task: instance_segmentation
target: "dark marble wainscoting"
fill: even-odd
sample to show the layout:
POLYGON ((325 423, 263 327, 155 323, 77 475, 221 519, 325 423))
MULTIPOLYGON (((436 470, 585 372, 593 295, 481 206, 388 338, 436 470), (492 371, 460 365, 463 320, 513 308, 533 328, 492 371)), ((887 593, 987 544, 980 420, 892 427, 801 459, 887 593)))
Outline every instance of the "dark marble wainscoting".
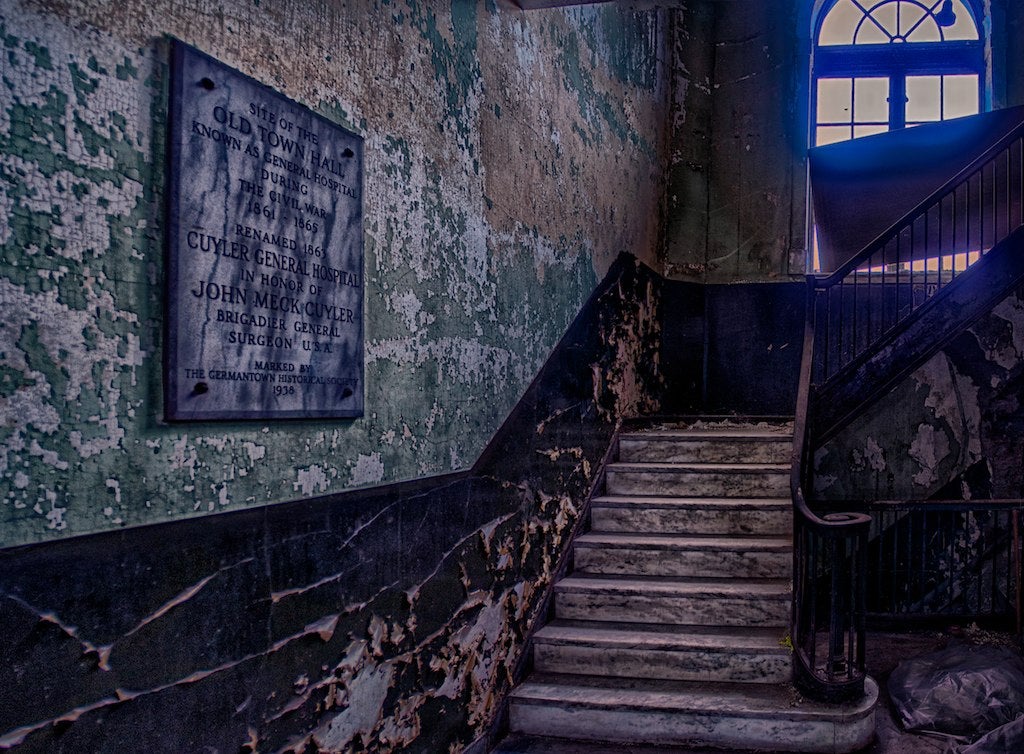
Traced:
POLYGON ((792 415, 795 408, 805 321, 806 284, 801 282, 753 283, 704 285, 679 281, 665 281, 662 295, 663 337, 662 362, 666 382, 672 387, 664 394, 663 409, 666 413, 687 414, 792 415))
POLYGON ((658 369, 660 279, 626 254, 615 263, 479 461, 467 472, 306 500, 0 552, 0 746, 19 752, 198 752, 459 751, 491 732, 526 640, 621 417, 658 410, 662 383, 658 369))

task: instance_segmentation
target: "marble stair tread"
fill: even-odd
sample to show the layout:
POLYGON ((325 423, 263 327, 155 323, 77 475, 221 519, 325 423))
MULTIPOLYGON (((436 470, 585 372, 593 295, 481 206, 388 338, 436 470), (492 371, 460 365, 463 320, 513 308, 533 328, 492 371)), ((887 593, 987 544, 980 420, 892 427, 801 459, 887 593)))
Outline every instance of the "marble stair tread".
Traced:
POLYGON ((716 535, 629 533, 592 531, 577 537, 575 541, 576 546, 615 549, 679 550, 730 551, 749 553, 758 552, 780 553, 793 551, 791 538, 753 535, 720 536, 716 535))
POLYGON ((779 497, 788 493, 790 482, 790 466, 782 464, 752 463, 628 463, 618 462, 606 466, 606 493, 612 495, 647 495, 663 497, 674 496, 719 498, 724 497, 779 497))
POLYGON ((792 438, 793 432, 792 425, 781 425, 766 425, 753 427, 717 425, 697 426, 670 426, 662 425, 644 429, 631 429, 620 433, 620 437, 641 438, 656 436, 677 436, 703 438, 720 436, 732 439, 737 437, 742 438, 766 439, 770 440, 792 438))
POLYGON ((837 705, 817 702, 800 696, 790 684, 754 684, 738 682, 678 681, 652 679, 610 678, 601 676, 534 673, 529 680, 511 692, 512 702, 522 704, 616 710, 642 709, 648 711, 781 720, 814 720, 846 723, 850 718, 871 714, 878 693, 877 686, 871 678, 866 678, 864 698, 851 703, 837 705))
POLYGON ((725 578, 686 578, 649 576, 639 577, 628 577, 591 574, 584 576, 567 576, 554 585, 555 592, 568 592, 598 594, 699 597, 711 599, 716 597, 737 598, 752 597, 789 599, 791 592, 790 580, 779 578, 749 579, 725 578))
POLYGON ((646 434, 629 434, 620 436, 618 446, 618 462, 667 463, 763 463, 776 464, 789 462, 792 450, 792 439, 783 435, 754 436, 746 435, 706 434, 702 435, 680 432, 654 432, 646 434))
POLYGON ((724 653, 757 651, 788 656, 790 651, 781 642, 786 631, 778 628, 704 626, 700 625, 634 624, 594 621, 554 620, 539 630, 533 640, 540 644, 577 644, 606 649, 619 649, 696 650, 724 653))
POLYGON ((756 443, 791 444, 793 438, 792 433, 780 433, 768 431, 756 432, 737 430, 704 430, 664 429, 662 430, 634 431, 621 433, 619 437, 620 442, 643 442, 654 441, 714 443, 718 442, 735 443, 756 443))
POLYGON ((623 743, 604 743, 589 741, 570 740, 555 737, 518 734, 513 733, 500 742, 490 754, 627 754, 720 754, 724 754, 720 748, 698 750, 689 745, 672 745, 662 744, 655 746, 629 744, 624 753, 623 743))
POLYGON ((687 420, 649 420, 640 426, 634 425, 625 431, 638 433, 677 430, 699 432, 731 432, 748 433, 752 432, 783 433, 793 434, 794 422, 792 418, 780 417, 755 421, 738 421, 732 418, 724 417, 704 417, 687 420))
POLYGON ((679 509, 718 510, 722 512, 741 510, 762 511, 771 510, 792 511, 792 501, 785 497, 742 498, 738 497, 691 497, 624 495, 603 495, 593 498, 592 506, 649 509, 679 509))
POLYGON ((607 465, 608 472, 631 473, 641 472, 646 473, 698 473, 739 474, 789 474, 791 468, 788 464, 754 463, 735 463, 689 462, 670 463, 656 462, 651 463, 639 462, 616 462, 607 465))

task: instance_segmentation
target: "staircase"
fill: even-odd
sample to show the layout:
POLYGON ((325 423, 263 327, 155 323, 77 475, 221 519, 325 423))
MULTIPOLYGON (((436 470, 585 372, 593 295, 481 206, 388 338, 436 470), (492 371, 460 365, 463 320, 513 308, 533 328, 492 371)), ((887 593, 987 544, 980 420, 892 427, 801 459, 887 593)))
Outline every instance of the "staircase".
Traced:
POLYGON ((555 585, 554 619, 534 636, 534 673, 510 695, 510 738, 496 750, 505 754, 558 751, 552 739, 626 744, 695 745, 780 751, 851 752, 868 744, 874 734, 873 709, 878 689, 869 681, 867 698, 856 705, 824 705, 801 699, 790 685, 791 665, 788 637, 791 605, 792 521, 789 481, 792 423, 699 422, 666 424, 620 436, 619 460, 606 468, 606 494, 591 503, 591 529, 573 544, 574 570, 555 585))

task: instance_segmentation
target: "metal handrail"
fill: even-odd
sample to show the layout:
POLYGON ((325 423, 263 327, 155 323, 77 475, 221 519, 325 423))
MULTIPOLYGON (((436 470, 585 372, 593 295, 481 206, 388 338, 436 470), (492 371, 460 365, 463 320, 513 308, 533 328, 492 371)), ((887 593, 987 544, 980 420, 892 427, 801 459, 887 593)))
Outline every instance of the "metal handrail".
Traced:
POLYGON ((820 517, 808 506, 805 486, 809 476, 809 422, 811 379, 814 344, 813 280, 808 280, 808 302, 791 460, 790 488, 794 509, 794 591, 791 620, 791 638, 794 654, 794 681, 804 694, 825 701, 843 701, 861 696, 864 688, 864 625, 863 592, 865 571, 863 557, 871 518, 861 513, 831 513, 820 517), (826 610, 818 604, 818 581, 825 578, 829 581, 826 610), (828 628, 824 647, 819 647, 820 618, 827 613, 828 628))
POLYGON ((1024 123, 1020 123, 1011 130, 929 195, 914 208, 883 231, 872 241, 836 270, 824 277, 812 276, 816 288, 828 288, 838 283, 843 278, 862 267, 878 249, 897 236, 907 225, 908 218, 920 217, 921 213, 949 194, 952 190, 963 183, 1024 135, 1024 123))
POLYGON ((1024 224, 1024 124, 1017 125, 831 275, 824 277, 813 276, 814 302, 822 319, 816 350, 818 383, 837 379, 889 338, 894 337, 913 315, 977 261, 1024 224))
POLYGON ((1024 224, 1024 125, 1020 123, 828 277, 807 277, 807 311, 795 421, 790 483, 794 514, 794 588, 791 628, 794 657, 794 681, 805 694, 827 701, 839 701, 862 696, 865 676, 865 589, 867 540, 872 518, 863 512, 817 513, 810 508, 813 392, 830 377, 830 358, 835 355, 835 374, 895 331, 930 297, 958 274, 956 256, 977 252, 979 257, 1024 224), (933 282, 924 264, 924 286, 914 274, 913 260, 935 249, 938 261, 933 282), (834 288, 837 292, 839 331, 835 338, 830 331, 834 288), (852 313, 851 333, 843 330, 843 317, 848 308, 852 313), (952 254, 952 275, 944 274, 942 259, 952 254), (912 264, 901 281, 901 264, 909 259, 912 264), (873 286, 875 274, 881 277, 881 286, 873 286), (880 301, 881 315, 870 308, 880 301), (866 309, 866 322, 856 318, 866 309), (852 276, 852 286, 843 287, 852 276))

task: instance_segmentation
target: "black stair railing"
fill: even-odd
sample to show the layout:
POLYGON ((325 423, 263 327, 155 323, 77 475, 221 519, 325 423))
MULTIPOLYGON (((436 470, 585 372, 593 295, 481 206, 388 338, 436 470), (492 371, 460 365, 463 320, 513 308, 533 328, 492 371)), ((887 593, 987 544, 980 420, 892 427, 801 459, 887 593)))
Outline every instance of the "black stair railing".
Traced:
POLYGON ((872 620, 882 624, 927 623, 937 619, 1010 623, 1020 630, 1022 622, 1020 517, 1024 509, 1024 500, 976 500, 876 501, 866 506, 874 521, 869 543, 869 565, 866 613, 872 620))
POLYGON ((794 681, 805 694, 827 701, 841 701, 862 695, 865 677, 864 642, 867 541, 872 519, 864 513, 817 513, 810 495, 813 451, 820 439, 811 433, 815 425, 813 397, 826 385, 849 377, 925 307, 935 303, 939 293, 1024 223, 1024 123, 1004 136, 834 273, 826 277, 809 276, 807 314, 796 414, 791 483, 794 512, 794 593, 791 632, 794 654, 794 681))
POLYGON ((794 433, 794 441, 791 468, 791 490, 794 507, 794 541, 793 598, 791 630, 794 658, 794 682, 802 692, 813 698, 831 702, 842 702, 863 695, 865 672, 864 617, 865 560, 871 517, 857 513, 834 513, 819 515, 811 510, 805 490, 809 490, 811 464, 809 438, 811 377, 814 340, 814 320, 812 307, 808 306, 794 433))
POLYGON ((816 386, 831 381, 856 368, 888 335, 898 330, 900 325, 1024 223, 1024 124, 1007 134, 835 272, 823 278, 813 278, 816 337, 813 382, 816 386))

